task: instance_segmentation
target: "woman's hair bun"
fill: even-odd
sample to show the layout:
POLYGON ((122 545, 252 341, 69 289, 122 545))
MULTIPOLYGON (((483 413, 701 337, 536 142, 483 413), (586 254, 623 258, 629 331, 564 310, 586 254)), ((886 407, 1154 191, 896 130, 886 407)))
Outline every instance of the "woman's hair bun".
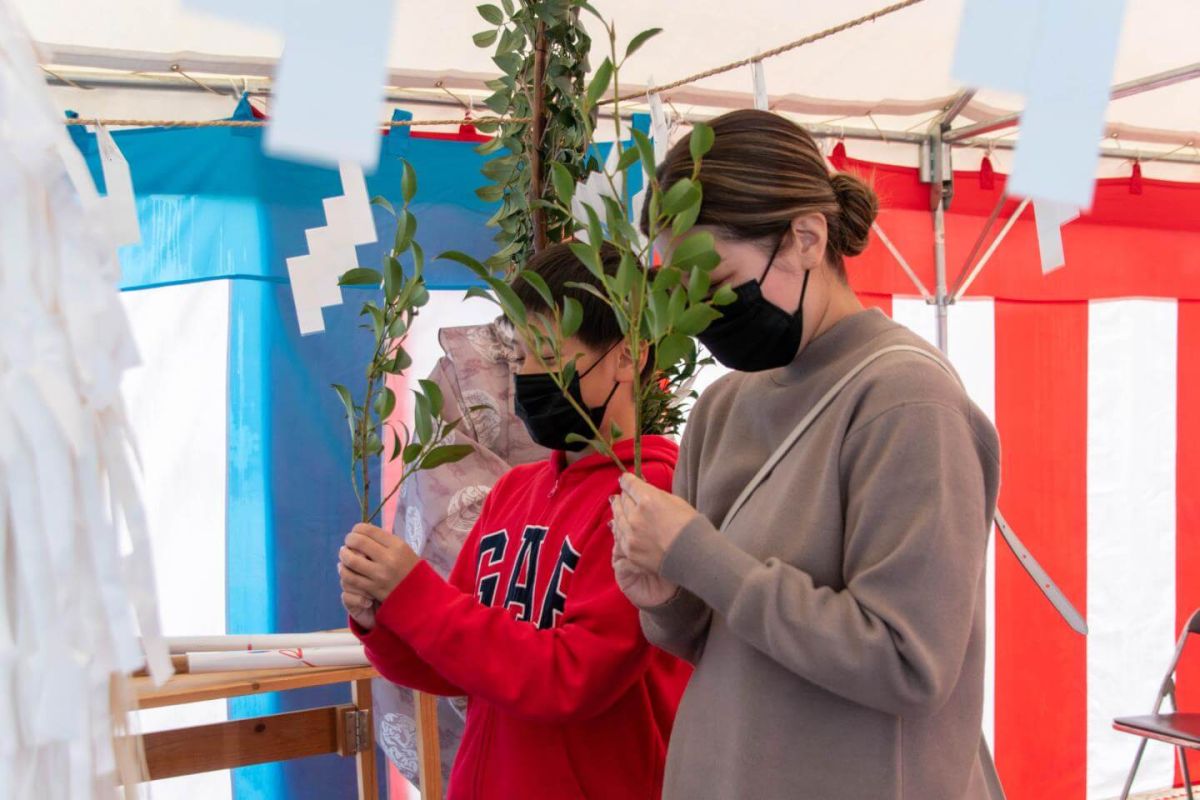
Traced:
POLYGON ((878 198, 874 190, 861 179, 854 175, 845 172, 833 174, 831 182, 840 210, 839 230, 830 232, 831 242, 842 255, 854 257, 862 253, 867 247, 871 227, 878 214, 879 206, 878 198))

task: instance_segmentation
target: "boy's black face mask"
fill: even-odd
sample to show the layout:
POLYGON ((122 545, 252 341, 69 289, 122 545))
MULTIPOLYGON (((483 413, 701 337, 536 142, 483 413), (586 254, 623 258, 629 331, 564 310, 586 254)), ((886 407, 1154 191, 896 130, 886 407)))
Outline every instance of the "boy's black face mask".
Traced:
MULTIPOLYGON (((550 374, 516 374, 514 405, 517 416, 521 419, 534 442, 543 447, 553 450, 577 452, 587 448, 587 441, 593 438, 593 430, 559 388, 550 374), (567 438, 572 432, 586 440, 567 442, 567 438)), ((620 384, 615 383, 603 405, 595 408, 586 407, 581 394, 581 379, 592 371, 613 348, 611 348, 582 374, 576 373, 568 387, 571 398, 582 408, 586 408, 593 425, 599 429, 611 400, 620 384)))
POLYGON ((803 335, 803 303, 811 270, 805 271, 799 306, 794 313, 789 313, 763 298, 760 287, 769 272, 782 241, 781 237, 761 278, 735 287, 736 300, 732 303, 719 308, 722 316, 711 323, 698 337, 701 342, 722 365, 737 371, 750 372, 769 370, 790 364, 798 354, 803 335))

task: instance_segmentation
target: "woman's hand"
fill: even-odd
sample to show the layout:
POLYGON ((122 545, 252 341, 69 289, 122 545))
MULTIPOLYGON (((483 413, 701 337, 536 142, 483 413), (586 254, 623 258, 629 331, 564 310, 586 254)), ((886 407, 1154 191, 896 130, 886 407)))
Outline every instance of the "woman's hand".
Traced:
POLYGON ((682 499, 661 490, 630 474, 621 477, 622 494, 613 498, 613 528, 616 545, 632 564, 657 576, 660 571, 664 556, 684 527, 699 513, 682 499))
POLYGON ((619 587, 631 603, 638 607, 647 609, 662 605, 671 600, 678 591, 678 587, 665 579, 636 565, 621 551, 620 546, 614 542, 613 559, 614 574, 619 587))
POLYGON ((340 549, 338 570, 343 592, 352 592, 367 596, 382 603, 396 586, 405 579, 420 560, 419 556, 401 539, 375 526, 359 523, 346 538, 345 546, 340 549))

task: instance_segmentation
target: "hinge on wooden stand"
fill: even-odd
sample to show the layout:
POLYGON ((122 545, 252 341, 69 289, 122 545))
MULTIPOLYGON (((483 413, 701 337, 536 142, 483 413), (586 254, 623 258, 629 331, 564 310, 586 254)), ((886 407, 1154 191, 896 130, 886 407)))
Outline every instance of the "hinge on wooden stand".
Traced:
POLYGON ((371 738, 371 733, 370 729, 371 721, 370 711, 351 707, 341 709, 341 739, 339 751, 341 755, 346 756, 354 755, 368 749, 371 738))

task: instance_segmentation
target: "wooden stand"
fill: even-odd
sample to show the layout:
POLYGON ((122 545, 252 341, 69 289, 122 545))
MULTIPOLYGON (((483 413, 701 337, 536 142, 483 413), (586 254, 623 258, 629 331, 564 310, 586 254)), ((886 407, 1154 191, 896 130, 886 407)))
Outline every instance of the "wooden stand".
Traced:
POLYGON ((414 691, 414 706, 418 744, 419 771, 422 800, 442 800, 443 794, 440 746, 439 737, 437 696, 414 691))
MULTIPOLYGON (((352 703, 146 734, 142 735, 150 780, 330 753, 356 758, 359 800, 378 800, 371 681, 377 674, 372 667, 338 667, 227 672, 175 675, 160 687, 155 687, 147 676, 132 679, 138 708, 150 708, 341 683, 351 683, 352 703)), ((440 798, 440 767, 437 773, 440 798)))

